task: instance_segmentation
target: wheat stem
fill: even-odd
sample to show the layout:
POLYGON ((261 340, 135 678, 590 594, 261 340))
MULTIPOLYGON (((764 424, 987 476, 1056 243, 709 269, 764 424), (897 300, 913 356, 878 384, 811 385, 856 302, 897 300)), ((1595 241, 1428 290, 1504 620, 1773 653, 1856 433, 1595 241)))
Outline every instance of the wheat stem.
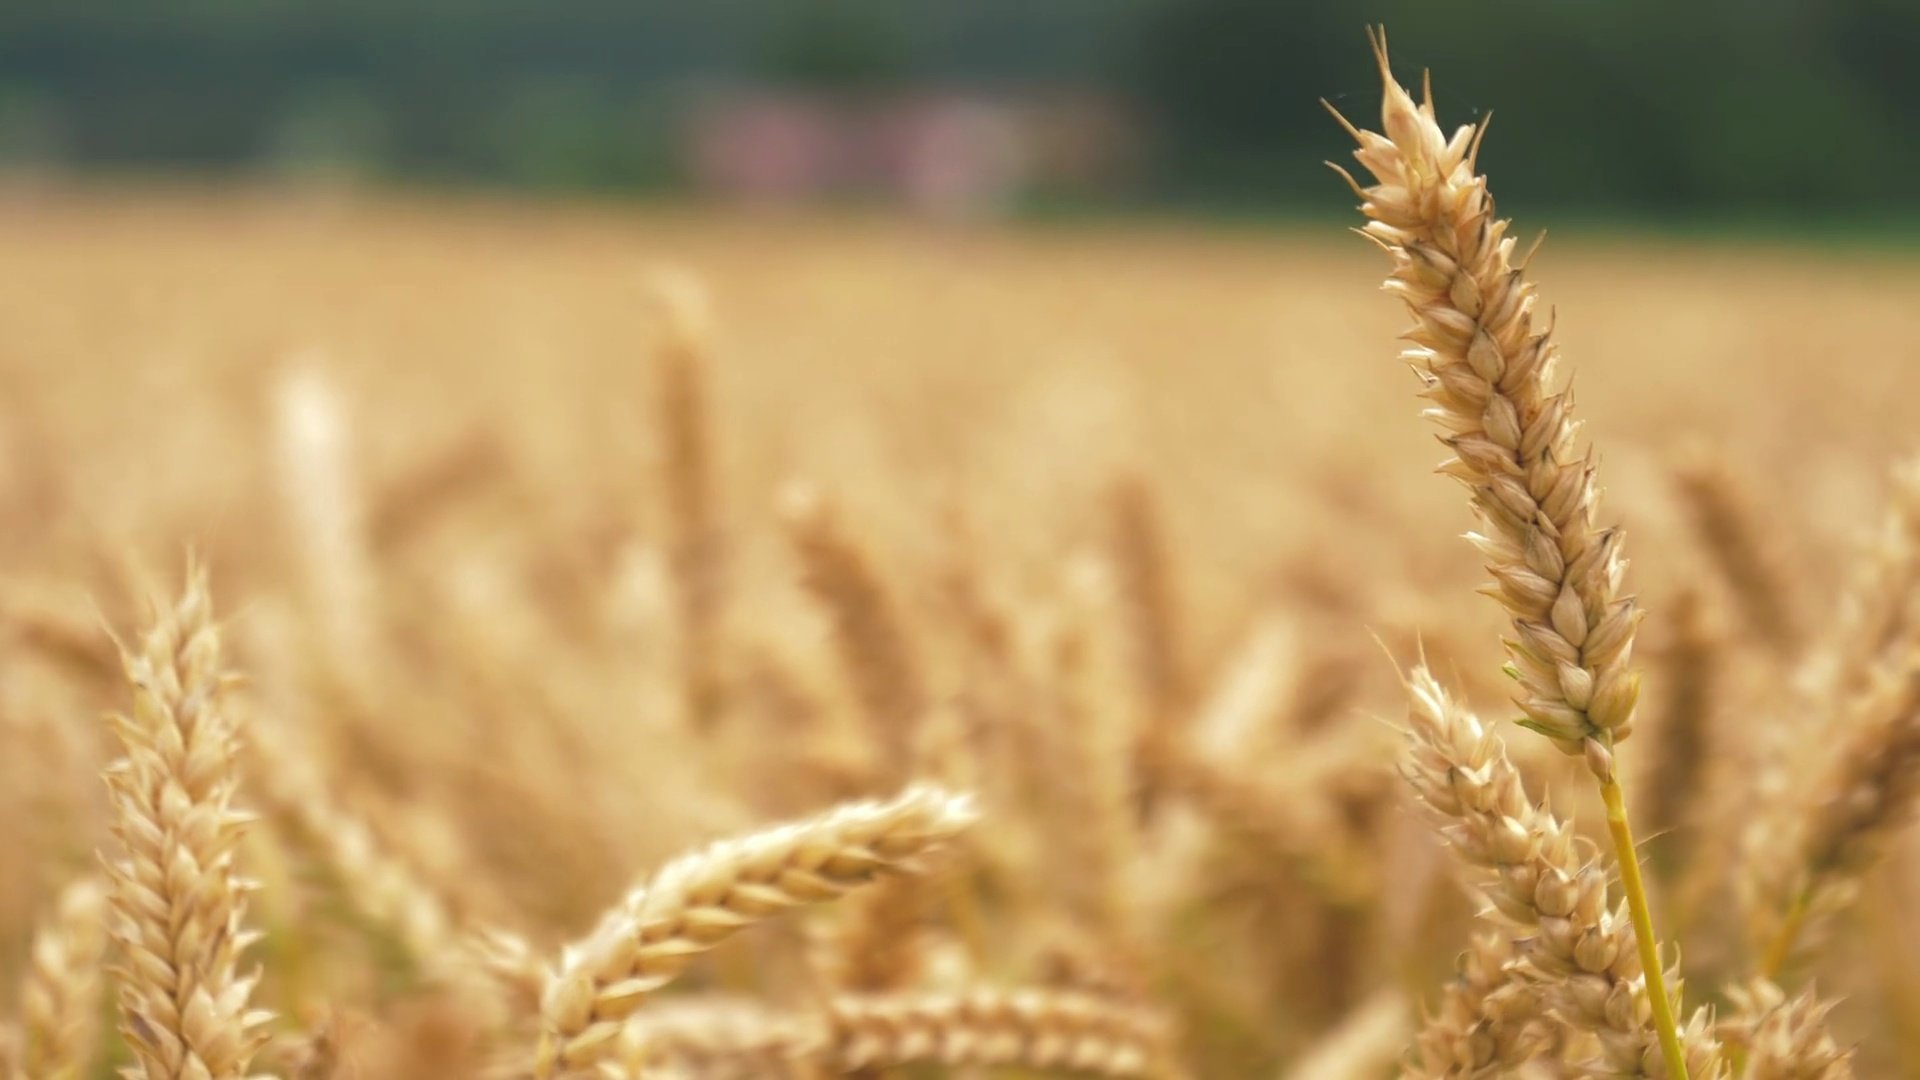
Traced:
POLYGON ((1681 1042, 1673 1008, 1664 983, 1657 940, 1621 785, 1616 771, 1601 779, 1601 792, 1605 806, 1609 831, 1615 847, 1616 859, 1629 909, 1642 966, 1647 982, 1647 993, 1660 1043, 1670 1076, 1683 1080, 1688 1076, 1685 1053, 1681 1042))

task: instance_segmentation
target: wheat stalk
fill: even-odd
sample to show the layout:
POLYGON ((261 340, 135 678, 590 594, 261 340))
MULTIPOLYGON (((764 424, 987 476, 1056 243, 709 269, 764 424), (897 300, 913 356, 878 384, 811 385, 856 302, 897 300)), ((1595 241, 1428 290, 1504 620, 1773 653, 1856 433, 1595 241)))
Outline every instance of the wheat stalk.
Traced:
POLYGON ((535 1069, 543 1077, 583 1068, 606 1057, 624 1022, 650 995, 677 977, 692 959, 738 931, 795 906, 834 899, 883 873, 912 867, 914 860, 955 837, 975 819, 970 800, 934 788, 913 787, 891 801, 849 804, 819 817, 718 843, 670 863, 608 913, 591 935, 566 948, 542 998, 543 1034, 535 1069))
POLYGON ((114 811, 112 830, 122 850, 106 864, 111 885, 123 1035, 137 1062, 129 1074, 153 1080, 240 1080, 262 1042, 268 1014, 248 1006, 255 977, 237 972, 238 957, 257 936, 243 927, 249 882, 239 876, 234 859, 249 817, 232 806, 237 783, 235 728, 221 700, 228 679, 221 667, 220 642, 203 573, 192 571, 182 597, 122 660, 133 692, 133 711, 112 721, 125 753, 106 773, 114 811))
POLYGON ((99 1043, 101 979, 108 943, 106 924, 107 898, 103 884, 93 876, 76 878, 59 893, 52 919, 34 937, 20 997, 25 1032, 24 1067, 27 1075, 39 1080, 83 1080, 99 1043))

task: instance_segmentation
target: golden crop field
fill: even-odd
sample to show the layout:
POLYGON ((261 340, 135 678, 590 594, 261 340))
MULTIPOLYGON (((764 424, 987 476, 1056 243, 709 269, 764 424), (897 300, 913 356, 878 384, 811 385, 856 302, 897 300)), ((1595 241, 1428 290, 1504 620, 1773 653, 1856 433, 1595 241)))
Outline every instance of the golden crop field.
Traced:
POLYGON ((1919 785, 1920 474, 1906 470, 1920 397, 1920 262, 1886 254, 1585 232, 1552 239, 1525 268, 1570 372, 1602 502, 1582 535, 1586 458, 1560 455, 1568 399, 1530 397, 1512 350, 1487 375, 1479 348, 1510 286, 1456 252, 1428 282, 1429 233, 1389 234, 1424 321, 1433 403, 1398 354, 1409 314, 1377 285, 1395 263, 1334 226, 1242 231, 1177 224, 935 225, 868 216, 653 209, 309 190, 61 189, 0 194, 0 984, 20 1076, 305 1077, 971 1075, 994 1067, 1118 1076, 1469 1077, 1666 1075, 1601 793, 1625 789, 1665 963, 1685 970, 1679 1029, 1694 1077, 1920 1076, 1920 852, 1898 832, 1919 785), (1503 450, 1443 474, 1426 407, 1503 450), (1599 718, 1628 688, 1625 664, 1641 672, 1632 740, 1599 718), (1570 750, 1515 726, 1515 697, 1570 750))

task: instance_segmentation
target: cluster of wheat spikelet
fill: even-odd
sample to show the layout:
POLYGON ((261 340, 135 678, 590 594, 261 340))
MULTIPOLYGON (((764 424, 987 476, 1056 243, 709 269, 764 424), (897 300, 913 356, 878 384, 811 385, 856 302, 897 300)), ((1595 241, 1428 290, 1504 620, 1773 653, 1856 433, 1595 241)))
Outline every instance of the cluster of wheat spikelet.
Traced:
POLYGON ((1366 235, 1393 259, 1388 287, 1413 313, 1408 360, 1479 523, 1471 537, 1506 629, 1506 679, 1524 736, 1489 723, 1463 702, 1497 684, 1468 670, 1452 690, 1424 659, 1400 678, 1333 630, 1369 627, 1397 654, 1473 658, 1469 621, 1378 565, 1343 583, 1307 559, 1212 628, 1185 589, 1199 568, 1144 468, 1117 468, 1064 553, 1024 556, 959 495, 934 514, 936 540, 901 556, 862 486, 816 478, 762 493, 767 529, 752 529, 718 437, 726 354, 699 288, 672 273, 651 280, 654 504, 620 507, 585 479, 592 516, 554 496, 570 466, 486 430, 457 436, 381 487, 360 479, 373 437, 340 375, 309 356, 275 379, 261 481, 286 531, 274 553, 209 550, 174 598, 142 612, 129 602, 165 588, 139 555, 103 546, 91 569, 98 607, 10 580, 3 595, 0 927, 34 925, 0 953, 19 984, 0 1020, 0 1077, 317 1080, 1038 1075, 1366 1078, 1666 1077, 1833 1080, 1912 1058, 1910 1043, 1851 1048, 1852 1033, 1915 1017, 1865 965, 1829 962, 1842 913, 1884 930, 1902 925, 1881 865, 1920 793, 1920 470, 1902 468, 1830 632, 1809 632, 1807 593, 1727 461, 1696 453, 1672 470, 1674 501, 1704 571, 1648 621, 1627 586, 1624 533, 1608 524, 1545 314, 1476 164, 1485 122, 1449 134, 1387 71, 1381 132, 1356 129, 1366 235), (216 618, 213 585, 248 598, 216 618))

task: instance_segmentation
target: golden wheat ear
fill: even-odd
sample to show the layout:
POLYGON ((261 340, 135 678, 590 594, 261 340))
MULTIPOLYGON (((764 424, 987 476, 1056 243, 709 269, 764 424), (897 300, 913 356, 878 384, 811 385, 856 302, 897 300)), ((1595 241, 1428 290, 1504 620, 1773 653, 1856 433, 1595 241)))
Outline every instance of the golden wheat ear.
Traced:
POLYGON ((912 869, 918 860, 952 840, 976 820, 971 798, 928 787, 912 787, 890 801, 849 804, 814 818, 721 842, 671 862, 607 913, 593 933, 566 948, 542 998, 543 1032, 535 1067, 540 1076, 566 1075, 607 1059, 626 1021, 648 997, 678 977, 695 957, 756 922, 801 905, 833 900, 883 874, 912 869))
MULTIPOLYGON (((1635 1076, 1660 1054, 1660 1036, 1651 1022, 1650 980, 1645 977, 1632 924, 1608 898, 1608 874, 1592 844, 1576 836, 1570 825, 1531 799, 1498 734, 1453 699, 1423 665, 1409 675, 1409 726, 1402 772, 1483 895, 1523 948, 1519 960, 1508 968, 1532 993, 1477 995, 1483 1013, 1471 1023, 1427 1030, 1420 1045, 1457 1036, 1470 1040, 1456 1049, 1473 1055, 1520 1054, 1528 1042, 1524 1028, 1550 1017, 1595 1037, 1602 1054, 1594 1069, 1635 1076), (1489 1047, 1472 1041, 1480 1024, 1507 1026, 1512 1037, 1489 1047)), ((1706 1079, 1723 1075, 1719 1048, 1710 1031, 1690 1031, 1686 1046, 1688 1075, 1706 1079)), ((1505 1060, 1488 1055, 1487 1064, 1518 1065, 1525 1056, 1505 1060)))
POLYGON ((223 696, 233 680, 222 665, 221 644, 204 571, 190 570, 185 591, 122 656, 133 708, 112 721, 124 755, 106 770, 117 850, 105 859, 113 910, 122 1034, 135 1062, 128 1075, 163 1080, 185 1077, 240 1080, 265 1040, 269 1015, 249 1003, 256 976, 239 971, 240 956, 259 935, 245 927, 247 895, 254 888, 237 867, 237 855, 250 816, 233 805, 238 782, 237 730, 223 696))
MULTIPOLYGON (((1693 1053, 1684 1044, 1678 999, 1663 987, 1663 962, 1615 756, 1616 746, 1630 735, 1641 682, 1631 654, 1642 611, 1624 588, 1623 533, 1597 522, 1598 490, 1594 454, 1579 445, 1571 392, 1560 387, 1550 318, 1538 318, 1536 293, 1475 162, 1486 124, 1462 126, 1449 138, 1438 124, 1430 97, 1420 105, 1392 76, 1383 32, 1369 35, 1383 82, 1381 133, 1348 129, 1360 143, 1354 157, 1376 182, 1360 189, 1365 234, 1394 263, 1384 288, 1402 299, 1414 322, 1403 357, 1421 378, 1426 411, 1454 456, 1438 469, 1466 487, 1481 529, 1468 535, 1494 580, 1482 589, 1507 615, 1513 636, 1505 641, 1522 725, 1547 737, 1564 752, 1582 757, 1600 789, 1639 958, 1663 1067, 1670 1076, 1687 1077, 1693 1053)), ((1610 1063, 1626 1072, 1642 1068, 1631 1041, 1603 1042, 1610 1063)))

